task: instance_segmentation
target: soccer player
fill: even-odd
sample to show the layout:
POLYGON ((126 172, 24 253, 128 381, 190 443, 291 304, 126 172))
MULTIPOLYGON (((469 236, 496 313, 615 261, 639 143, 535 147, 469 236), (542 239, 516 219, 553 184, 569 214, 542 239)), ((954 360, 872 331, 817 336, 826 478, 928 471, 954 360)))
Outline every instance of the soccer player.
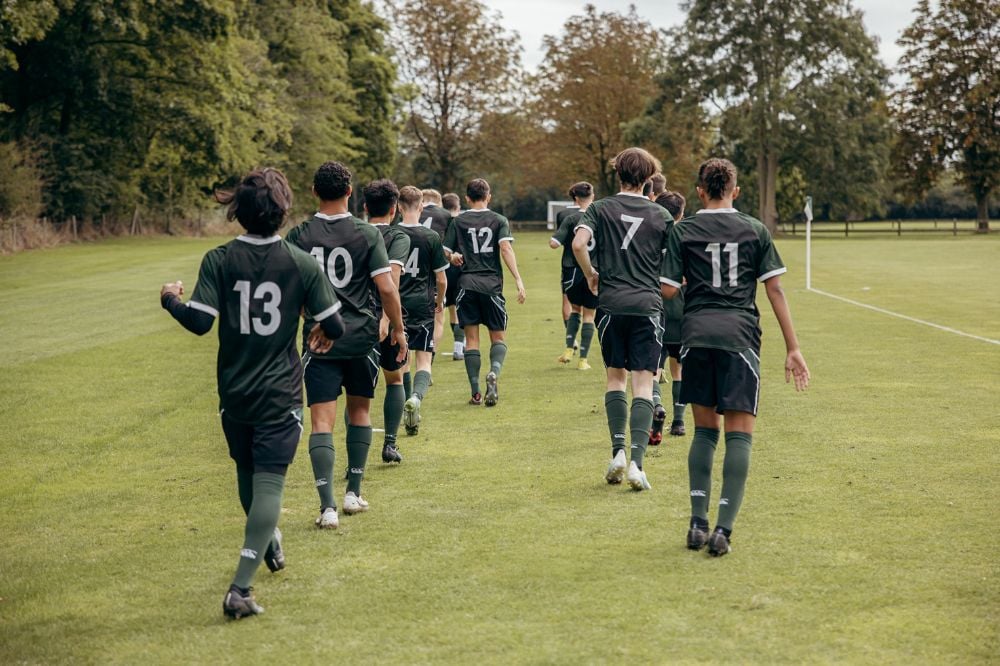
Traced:
POLYGON ((305 383, 312 425, 309 441, 310 457, 320 501, 320 514, 315 523, 321 528, 336 528, 339 523, 331 485, 335 458, 332 436, 337 410, 337 399, 343 390, 347 395, 346 445, 348 461, 348 478, 343 508, 345 514, 354 514, 368 510, 368 503, 361 496, 361 485, 372 436, 370 408, 379 371, 378 350, 379 322, 372 308, 371 291, 376 288, 391 326, 391 342, 399 347, 398 361, 406 359, 407 348, 398 291, 393 283, 384 241, 375 227, 355 217, 348 211, 352 174, 342 163, 330 161, 321 165, 314 176, 313 189, 320 202, 319 211, 310 219, 290 230, 287 240, 310 253, 326 273, 343 307, 346 332, 342 340, 323 353, 308 350, 305 354, 305 383))
POLYGON ((180 300, 184 288, 180 281, 163 285, 160 293, 161 305, 186 329, 199 335, 207 333, 218 318, 219 349, 217 366, 221 421, 231 457, 236 465, 239 498, 247 518, 244 539, 235 576, 223 600, 224 615, 235 619, 264 612, 251 593, 250 584, 262 559, 272 572, 285 568, 278 523, 287 466, 292 462, 302 431, 301 369, 295 344, 301 308, 305 309, 331 341, 343 335, 344 323, 339 312, 341 307, 330 285, 312 258, 276 235, 292 202, 292 193, 283 174, 272 168, 250 172, 232 192, 216 194, 220 203, 228 204, 227 219, 237 219, 248 232, 204 255, 194 293, 186 305, 180 300))
POLYGON ((726 159, 711 159, 700 165, 697 192, 704 208, 676 225, 669 235, 662 289, 663 296, 672 298, 686 281, 682 360, 684 377, 680 401, 692 404, 695 428, 688 459, 692 516, 686 542, 689 549, 699 550, 707 544, 711 556, 722 556, 729 552, 732 529, 743 499, 760 390, 760 342, 759 313, 755 301, 757 280, 763 283, 786 345, 785 378, 794 380, 796 391, 808 387, 809 371, 801 353, 779 275, 787 272, 763 223, 734 209, 732 204, 739 194, 735 167, 726 159), (715 530, 709 535, 708 511, 713 461, 722 415, 726 442, 718 516, 715 530))
POLYGON ((466 334, 465 363, 472 395, 469 404, 495 406, 498 401, 498 380, 507 352, 505 337, 507 322, 506 303, 502 292, 503 282, 501 258, 516 281, 518 303, 523 303, 526 295, 524 285, 518 271, 507 218, 488 209, 491 194, 489 184, 484 179, 478 178, 468 182, 466 193, 470 208, 454 219, 446 234, 444 250, 451 263, 462 267, 456 303, 459 321, 466 334), (481 365, 479 325, 487 326, 491 343, 490 354, 490 370, 486 377, 486 397, 480 392, 479 375, 481 365))
POLYGON ((612 459, 604 476, 609 484, 620 484, 625 477, 632 489, 639 491, 651 488, 642 465, 653 417, 652 386, 662 344, 660 273, 668 230, 672 223, 666 210, 642 196, 643 187, 660 167, 658 160, 641 148, 628 148, 617 155, 613 162, 623 191, 591 204, 577 225, 572 247, 577 261, 599 299, 598 323, 603 359, 607 369, 605 404, 612 445, 612 459), (625 434, 627 424, 631 433, 631 463, 626 463, 625 434), (593 239, 596 244, 594 252, 601 273, 595 270, 587 248, 593 239), (626 384, 630 370, 633 396, 630 410, 626 396, 626 384))
MULTIPOLYGON (((577 264, 572 251, 572 240, 576 225, 594 198, 593 186, 586 182, 580 182, 570 188, 569 195, 574 201, 574 206, 559 212, 557 218, 560 222, 556 232, 548 243, 552 249, 563 248, 561 263, 562 267, 562 289, 564 298, 568 299, 571 307, 571 312, 566 322, 565 337, 566 351, 557 358, 557 362, 567 364, 571 362, 575 352, 577 331, 580 330, 580 359, 578 365, 579 370, 587 370, 592 369, 587 359, 589 349, 595 329, 594 323, 595 313, 598 303, 597 297, 590 289, 582 270, 577 264)), ((589 247, 593 250, 593 242, 589 247)))
POLYGON ((437 234, 421 225, 421 192, 416 187, 405 186, 400 190, 399 203, 403 221, 397 227, 408 239, 409 247, 400 284, 400 296, 406 316, 407 338, 415 360, 416 372, 414 376, 412 394, 406 399, 403 416, 407 434, 416 435, 419 429, 421 404, 428 392, 431 381, 432 356, 434 349, 433 333, 436 315, 443 313, 443 303, 447 287, 446 272, 449 264, 444 255, 441 239, 437 234))
POLYGON ((665 176, 661 173, 657 171, 651 178, 648 184, 648 191, 644 187, 644 192, 651 201, 657 202, 657 200, 666 190, 666 181, 665 176))
MULTIPOLYGON (((375 316, 379 321, 379 361, 386 383, 386 393, 383 404, 384 430, 384 440, 381 459, 386 463, 400 463, 403 459, 396 445, 399 427, 402 420, 405 398, 403 374, 405 359, 401 361, 397 358, 399 350, 392 342, 389 318, 382 308, 380 298, 376 298, 375 316)), ((396 225, 391 223, 396 215, 399 190, 391 180, 381 179, 369 183, 363 190, 364 206, 369 222, 380 231, 386 250, 393 284, 398 290, 401 272, 409 254, 410 244, 408 236, 396 225)))
MULTIPOLYGON (((680 357, 681 343, 681 324, 684 304, 682 288, 673 299, 664 299, 663 325, 664 329, 660 366, 657 370, 653 387, 654 415, 649 444, 660 445, 667 411, 663 408, 660 390, 660 380, 665 365, 669 360, 669 369, 672 380, 671 388, 673 408, 673 417, 669 432, 673 436, 681 436, 685 434, 684 418, 685 404, 679 400, 682 381, 680 357)), ((665 208, 676 222, 682 220, 686 201, 678 192, 664 191, 654 201, 665 208)))
MULTIPOLYGON (((447 291, 444 302, 448 309, 450 325, 454 336, 453 361, 459 361, 464 360, 465 334, 458 322, 457 312, 455 304, 458 293, 458 284, 461 273, 461 267, 450 265, 446 273, 447 283, 447 291)), ((442 205, 448 211, 453 219, 461 213, 461 204, 459 196, 454 193, 446 193, 442 198, 442 205)), ((436 328, 435 337, 435 347, 439 344, 442 330, 436 328)), ((436 319, 441 321, 443 330, 443 313, 436 319)))

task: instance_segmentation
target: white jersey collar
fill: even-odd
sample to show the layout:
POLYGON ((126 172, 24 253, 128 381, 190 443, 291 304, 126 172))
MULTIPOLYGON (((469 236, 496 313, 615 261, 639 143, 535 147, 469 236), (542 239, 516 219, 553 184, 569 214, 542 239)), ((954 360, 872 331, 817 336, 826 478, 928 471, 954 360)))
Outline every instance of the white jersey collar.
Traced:
POLYGON ((333 221, 346 218, 351 217, 351 213, 349 212, 331 215, 326 214, 319 212, 315 212, 314 216, 321 219, 329 221, 333 221))
POLYGON ((281 240, 281 236, 276 234, 270 237, 264 237, 253 234, 244 234, 237 237, 237 240, 250 244, 257 245, 264 245, 277 242, 281 240))
POLYGON ((727 208, 705 209, 697 210, 696 215, 706 214, 721 213, 738 213, 737 209, 731 207, 727 208))
POLYGON ((648 197, 640 193, 637 193, 620 191, 617 196, 625 196, 641 198, 648 200, 648 197))

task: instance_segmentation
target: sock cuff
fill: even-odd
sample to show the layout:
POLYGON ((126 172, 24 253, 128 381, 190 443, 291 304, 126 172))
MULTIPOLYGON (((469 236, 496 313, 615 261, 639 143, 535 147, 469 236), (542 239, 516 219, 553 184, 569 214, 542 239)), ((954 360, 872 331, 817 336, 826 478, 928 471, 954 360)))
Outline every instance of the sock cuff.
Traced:
POLYGON ((333 448, 333 437, 332 433, 311 433, 309 437, 309 448, 310 450, 314 448, 325 447, 333 448))
POLYGON ((472 356, 481 356, 481 354, 480 350, 476 349, 471 349, 473 350, 465 350, 463 354, 467 357, 472 356))
POLYGON ((255 472, 253 476, 253 482, 255 495, 263 489, 269 488, 279 492, 283 491, 285 478, 283 475, 269 472, 255 472))
POLYGON ((371 443, 373 430, 371 426, 364 426, 348 425, 346 433, 346 441, 350 443, 352 442, 371 443))
POLYGON ((583 322, 581 327, 585 328, 590 327, 591 329, 596 328, 596 327, 595 323, 591 322, 583 322))
POLYGON ((720 431, 717 429, 701 427, 696 426, 694 436, 695 437, 701 436, 702 438, 710 440, 712 443, 716 443, 719 438, 720 431))
POLYGON ((414 377, 415 378, 423 376, 421 375, 429 377, 431 375, 430 371, 425 370, 421 370, 416 372, 416 373, 414 377))
POLYGON ((634 397, 632 403, 633 407, 638 404, 639 406, 648 405, 649 409, 653 409, 654 405, 653 400, 641 397, 634 397))
POLYGON ((386 389, 387 393, 390 392, 405 392, 404 384, 400 383, 401 384, 387 384, 386 389))
POLYGON ((627 396, 625 391, 607 391, 605 395, 605 406, 611 402, 618 401, 627 402, 627 396))
POLYGON ((725 433, 725 439, 727 446, 731 444, 739 442, 744 443, 749 448, 752 443, 752 434, 744 432, 734 431, 725 433))
POLYGON ((580 313, 575 312, 571 312, 570 316, 569 314, 569 319, 573 319, 575 318, 579 320, 583 318, 582 317, 580 313))
POLYGON ((500 348, 507 349, 507 344, 503 341, 499 341, 491 344, 491 350, 500 348))

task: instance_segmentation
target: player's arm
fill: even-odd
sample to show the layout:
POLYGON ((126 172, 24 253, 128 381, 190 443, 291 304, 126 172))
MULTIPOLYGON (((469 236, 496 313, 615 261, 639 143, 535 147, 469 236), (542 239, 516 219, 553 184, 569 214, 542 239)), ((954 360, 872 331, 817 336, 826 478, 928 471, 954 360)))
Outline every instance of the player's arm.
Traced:
MULTIPOLYGON (((398 295, 402 269, 402 264, 390 259, 390 273, 392 282, 395 287, 398 295)), ((390 321, 385 309, 383 307, 379 328, 379 341, 384 340, 389 332, 390 321)))
POLYGON ((408 352, 399 291, 394 283, 390 270, 372 276, 379 293, 384 315, 392 326, 392 343, 399 346, 400 352, 397 358, 398 363, 404 361, 408 352))
POLYGON ((447 285, 447 271, 449 264, 444 252, 441 242, 435 239, 431 244, 431 267, 435 277, 436 288, 435 303, 435 311, 439 312, 443 311, 443 303, 446 295, 447 285))
POLYGON ((666 299, 671 299, 677 296, 683 283, 683 263, 681 238, 679 228, 675 224, 668 230, 665 250, 660 271, 660 289, 662 297, 666 299))
POLYGON ((160 296, 161 306, 165 309, 187 330, 200 336, 205 334, 211 330, 216 315, 203 308, 192 307, 188 304, 183 302, 180 297, 183 293, 183 283, 179 281, 165 284, 161 288, 160 296))
POLYGON ((509 229, 509 224, 507 220, 501 216, 499 225, 497 228, 497 235, 501 258, 514 278, 518 293, 516 298, 521 305, 525 302, 526 294, 525 287, 518 270, 515 253, 512 246, 513 238, 509 229))
POLYGON ((767 296, 776 317, 784 339, 786 347, 785 373, 786 383, 793 379, 797 391, 801 391, 808 387, 810 376, 808 368, 800 350, 786 297, 778 275, 764 281, 767 296))
POLYGON ((443 244, 443 251, 445 256, 449 263, 455 266, 461 266, 463 263, 463 256, 457 251, 457 226, 453 219, 446 229, 443 244))
POLYGON ((573 255, 581 269, 588 282, 588 286, 595 295, 598 291, 598 274, 591 261, 589 252, 587 248, 593 235, 593 231, 588 227, 584 225, 576 226, 576 228, 572 244, 573 255))
POLYGON ((568 220, 564 219, 557 229, 556 233, 549 239, 549 247, 552 249, 557 249, 563 246, 567 242, 570 230, 568 220))

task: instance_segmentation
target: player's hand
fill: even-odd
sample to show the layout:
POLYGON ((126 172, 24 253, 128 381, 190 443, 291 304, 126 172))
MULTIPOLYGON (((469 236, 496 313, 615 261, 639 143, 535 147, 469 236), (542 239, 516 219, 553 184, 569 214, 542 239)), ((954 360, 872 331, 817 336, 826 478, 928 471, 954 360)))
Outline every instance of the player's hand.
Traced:
POLYGON ((379 325, 379 329, 378 338, 380 342, 384 341, 388 335, 389 331, 389 322, 387 318, 383 317, 380 321, 379 325))
POLYGON ((450 263, 455 266, 459 266, 463 265, 464 261, 463 256, 459 253, 453 252, 449 259, 450 263))
POLYGON ((392 339, 391 341, 393 345, 398 345, 400 350, 396 358, 397 363, 403 363, 406 359, 409 351, 405 331, 393 328, 392 333, 392 339))
POLYGON ((796 390, 801 391, 805 390, 809 385, 810 374, 804 358, 799 350, 795 350, 788 353, 786 357, 785 366, 785 371, 786 383, 793 379, 796 390))
POLYGON ((434 308, 435 313, 442 313, 444 308, 443 303, 436 303, 435 306, 435 310, 434 308))
POLYGON ((524 285, 521 280, 517 280, 516 284, 517 288, 517 299, 519 304, 524 304, 526 297, 526 293, 524 285))
POLYGON ((326 336, 319 323, 315 323, 310 332, 307 342, 309 349, 316 353, 323 354, 329 351, 333 345, 333 341, 326 336))
POLYGON ((596 295, 598 294, 599 275, 597 271, 594 271, 591 276, 587 278, 588 286, 593 294, 596 295))
POLYGON ((184 294, 183 284, 180 280, 176 282, 167 283, 162 286, 160 294, 161 300, 164 295, 171 294, 179 297, 184 294))

